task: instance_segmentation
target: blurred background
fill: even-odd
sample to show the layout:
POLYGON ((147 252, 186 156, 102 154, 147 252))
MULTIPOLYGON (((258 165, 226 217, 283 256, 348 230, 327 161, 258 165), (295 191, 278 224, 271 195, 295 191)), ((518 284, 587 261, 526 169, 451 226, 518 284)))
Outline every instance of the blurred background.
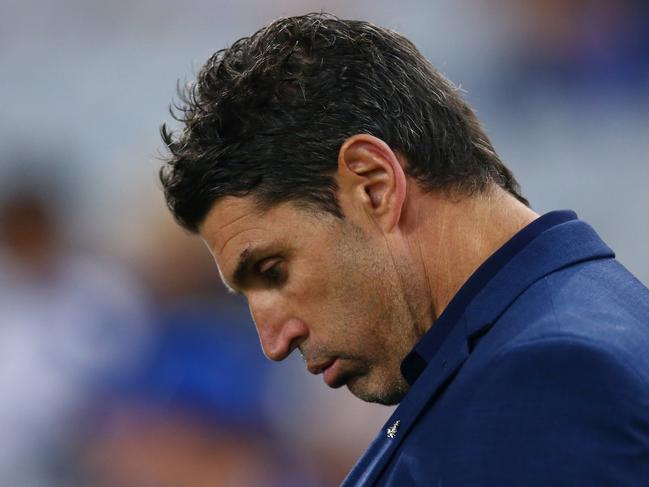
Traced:
POLYGON ((194 487, 199 486, 336 486, 393 411, 389 408, 361 403, 344 390, 332 391, 306 372, 298 357, 272 366, 263 358, 244 302, 225 294, 212 261, 201 242, 176 228, 165 208, 157 180, 160 150, 159 125, 172 119, 167 112, 178 83, 189 82, 210 54, 278 17, 321 10, 390 27, 410 37, 437 68, 464 90, 504 160, 510 165, 537 212, 570 207, 598 230, 622 262, 645 283, 649 281, 649 4, 643 0, 524 0, 331 1, 115 0, 111 2, 71 0, 0 0, 0 113, 0 486, 194 487))

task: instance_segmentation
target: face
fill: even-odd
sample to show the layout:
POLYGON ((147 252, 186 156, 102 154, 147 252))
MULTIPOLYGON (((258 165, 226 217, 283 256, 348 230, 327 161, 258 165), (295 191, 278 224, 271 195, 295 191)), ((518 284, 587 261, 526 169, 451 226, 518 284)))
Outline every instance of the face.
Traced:
POLYGON ((227 197, 217 202, 201 227, 201 235, 211 250, 226 285, 246 296, 266 356, 273 360, 282 360, 298 347, 311 373, 323 373, 325 382, 332 387, 346 386, 358 397, 367 401, 391 404, 398 402, 406 392, 407 385, 400 372, 400 363, 419 339, 413 308, 402 284, 410 270, 400 267, 383 239, 346 220, 341 220, 327 214, 308 212, 291 203, 282 204, 261 213, 250 198, 227 197))

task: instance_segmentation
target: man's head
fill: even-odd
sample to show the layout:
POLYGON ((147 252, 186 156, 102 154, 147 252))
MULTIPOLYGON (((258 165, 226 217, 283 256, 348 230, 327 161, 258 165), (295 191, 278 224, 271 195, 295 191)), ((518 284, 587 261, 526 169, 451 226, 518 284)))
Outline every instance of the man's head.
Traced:
POLYGON ((405 37, 365 22, 341 20, 321 13, 278 20, 216 54, 205 64, 196 81, 183 96, 179 117, 185 128, 177 135, 161 129, 171 156, 160 172, 168 205, 181 225, 205 238, 227 283, 247 296, 266 355, 279 361, 298 346, 312 372, 325 369, 325 380, 332 386, 346 384, 360 398, 387 403, 397 402, 407 389, 398 365, 431 321, 426 278, 418 269, 410 237, 416 220, 409 194, 439 192, 469 197, 498 186, 526 204, 511 173, 499 159, 473 113, 453 85, 440 75, 405 37))

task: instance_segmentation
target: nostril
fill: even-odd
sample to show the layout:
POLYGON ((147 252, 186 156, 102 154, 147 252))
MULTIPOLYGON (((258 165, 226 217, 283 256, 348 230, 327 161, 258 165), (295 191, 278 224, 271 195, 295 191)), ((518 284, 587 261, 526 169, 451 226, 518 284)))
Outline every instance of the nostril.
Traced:
POLYGON ((303 321, 296 319, 289 319, 276 326, 270 325, 258 327, 261 342, 264 353, 270 360, 277 361, 283 360, 291 354, 308 336, 308 329, 303 321))

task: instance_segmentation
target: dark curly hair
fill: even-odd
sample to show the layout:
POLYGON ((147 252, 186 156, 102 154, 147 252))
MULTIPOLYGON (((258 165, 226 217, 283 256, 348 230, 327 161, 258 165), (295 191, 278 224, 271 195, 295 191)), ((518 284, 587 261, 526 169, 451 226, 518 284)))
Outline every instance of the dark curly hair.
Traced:
POLYGON ((169 155, 159 173, 168 205, 180 225, 195 233, 214 203, 224 196, 253 196, 261 209, 289 200, 309 209, 328 212, 343 218, 336 196, 335 174, 339 148, 346 138, 363 132, 378 137, 407 159, 405 171, 426 190, 452 189, 469 195, 483 190, 493 182, 527 204, 511 171, 501 162, 471 108, 464 102, 455 86, 434 69, 409 40, 395 32, 361 21, 343 20, 327 14, 309 14, 304 16, 283 18, 215 53, 202 68, 195 82, 181 93, 174 115, 184 126, 176 135, 163 125, 160 130, 169 155))

